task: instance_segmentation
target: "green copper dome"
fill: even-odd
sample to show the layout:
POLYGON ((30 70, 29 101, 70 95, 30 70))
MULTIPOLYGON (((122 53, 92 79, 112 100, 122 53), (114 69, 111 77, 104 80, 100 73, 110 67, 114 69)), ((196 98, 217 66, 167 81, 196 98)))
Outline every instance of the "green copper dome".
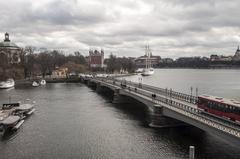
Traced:
POLYGON ((19 49, 19 48, 16 44, 11 42, 9 38, 9 34, 7 33, 5 33, 5 38, 3 42, 0 42, 0 48, 4 48, 15 49, 19 49))

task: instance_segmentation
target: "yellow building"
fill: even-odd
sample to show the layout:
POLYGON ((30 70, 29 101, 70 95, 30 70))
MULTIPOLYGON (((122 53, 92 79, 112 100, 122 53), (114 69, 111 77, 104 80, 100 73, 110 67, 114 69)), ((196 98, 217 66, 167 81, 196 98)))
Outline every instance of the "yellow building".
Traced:
POLYGON ((52 73, 52 77, 55 78, 66 78, 67 76, 68 68, 64 67, 60 67, 62 68, 56 68, 52 73))

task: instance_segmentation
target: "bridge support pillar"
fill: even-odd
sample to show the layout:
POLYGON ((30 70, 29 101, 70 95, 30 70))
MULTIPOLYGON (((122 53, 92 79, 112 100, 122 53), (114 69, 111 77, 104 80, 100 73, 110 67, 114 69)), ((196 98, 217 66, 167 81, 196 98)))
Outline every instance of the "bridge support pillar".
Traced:
POLYGON ((167 117, 166 117, 162 114, 163 108, 163 106, 157 104, 155 105, 154 105, 152 114, 151 115, 151 124, 150 122, 149 126, 154 127, 161 128, 170 127, 185 126, 186 124, 180 121, 167 117))
POLYGON ((125 96, 119 94, 120 89, 116 89, 114 92, 113 100, 112 103, 117 104, 127 104, 134 103, 133 100, 125 96))
POLYGON ((91 86, 92 84, 90 80, 88 80, 87 83, 88 86, 91 86))
POLYGON ((99 83, 97 83, 96 86, 96 92, 100 93, 101 92, 102 92, 101 84, 99 83))
POLYGON ((114 92, 113 100, 112 103, 117 104, 124 103, 124 99, 123 98, 119 93, 119 89, 116 89, 114 92))

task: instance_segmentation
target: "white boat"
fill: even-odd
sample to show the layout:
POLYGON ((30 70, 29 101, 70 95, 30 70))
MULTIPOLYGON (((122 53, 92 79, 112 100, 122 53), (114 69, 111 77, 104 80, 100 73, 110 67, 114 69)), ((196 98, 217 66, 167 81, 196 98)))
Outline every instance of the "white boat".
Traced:
POLYGON ((15 83, 13 79, 8 79, 8 80, 0 82, 0 89, 6 89, 11 88, 15 86, 15 83))
POLYGON ((135 72, 136 73, 142 73, 143 71, 143 69, 142 68, 138 68, 135 72))
POLYGON ((22 124, 24 123, 24 119, 32 114, 35 110, 34 105, 35 107, 35 102, 32 102, 32 104, 28 103, 22 104, 20 102, 18 103, 11 103, 3 104, 1 109, 0 110, 0 135, 4 135, 5 133, 10 131, 19 129, 22 124))
POLYGON ((149 45, 147 45, 145 50, 146 62, 146 66, 143 70, 141 74, 143 76, 149 76, 154 74, 154 70, 151 66, 151 60, 150 59, 151 55, 151 51, 149 47, 149 45))
POLYGON ((34 87, 38 87, 40 84, 38 82, 34 81, 33 80, 32 86, 34 87))
POLYGON ((40 82, 41 85, 46 85, 46 80, 42 79, 40 82))
POLYGON ((149 76, 154 74, 154 69, 152 68, 145 68, 141 74, 143 76, 149 76))

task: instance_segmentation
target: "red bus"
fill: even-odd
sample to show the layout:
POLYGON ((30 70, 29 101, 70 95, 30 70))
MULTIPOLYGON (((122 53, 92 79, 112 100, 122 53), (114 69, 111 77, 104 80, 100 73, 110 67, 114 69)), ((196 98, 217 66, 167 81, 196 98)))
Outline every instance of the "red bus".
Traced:
POLYGON ((237 121, 240 122, 240 102, 232 99, 226 99, 219 97, 207 95, 200 95, 202 96, 198 96, 198 107, 209 113, 222 117, 227 118, 233 121, 237 121))

